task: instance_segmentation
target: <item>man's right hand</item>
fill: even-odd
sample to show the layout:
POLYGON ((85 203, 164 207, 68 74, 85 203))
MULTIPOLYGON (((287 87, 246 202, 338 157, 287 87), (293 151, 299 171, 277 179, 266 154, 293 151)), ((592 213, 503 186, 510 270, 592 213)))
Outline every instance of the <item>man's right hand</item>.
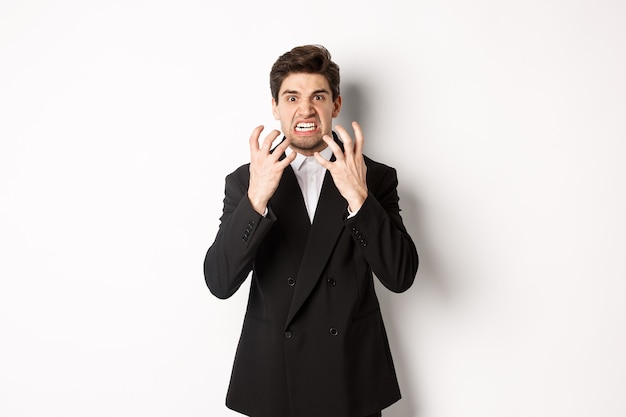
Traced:
POLYGON ((250 180, 248 192, 248 197, 254 210, 261 214, 265 213, 269 199, 271 198, 278 186, 284 170, 296 157, 296 152, 291 152, 287 157, 282 160, 280 158, 290 143, 289 139, 286 139, 281 143, 270 153, 272 142, 280 135, 280 131, 274 130, 265 137, 261 144, 259 144, 259 137, 265 126, 262 125, 255 128, 251 135, 249 140, 251 157, 250 170, 250 180))

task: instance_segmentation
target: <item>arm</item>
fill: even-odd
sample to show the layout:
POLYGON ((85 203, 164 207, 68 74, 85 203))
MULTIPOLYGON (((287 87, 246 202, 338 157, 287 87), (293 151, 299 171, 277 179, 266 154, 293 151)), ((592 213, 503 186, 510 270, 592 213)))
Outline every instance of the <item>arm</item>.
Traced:
POLYGON ((396 172, 393 168, 386 168, 378 184, 370 186, 371 191, 357 214, 346 221, 346 226, 351 232, 364 257, 377 277, 385 287, 394 292, 404 292, 413 284, 418 269, 419 259, 415 245, 405 228, 400 215, 399 200, 397 189, 398 182, 396 172))
POLYGON ((216 238, 207 252, 204 262, 204 272, 206 284, 213 295, 219 298, 227 298, 234 294, 247 277, 252 268, 258 246, 275 221, 270 212, 266 218, 254 210, 247 196, 246 167, 242 167, 237 171, 229 175, 226 179, 223 213, 220 220, 220 225, 216 238))
POLYGON ((259 146, 259 138, 264 126, 257 126, 249 138, 251 157, 251 163, 240 168, 226 178, 224 205, 220 226, 214 242, 207 252, 204 263, 204 271, 206 284, 212 293, 219 298, 228 298, 240 287, 252 269, 257 250, 261 242, 275 221, 272 211, 263 216, 267 210, 267 203, 276 190, 284 170, 295 157, 295 152, 289 157, 281 159, 282 154, 290 142, 286 139, 271 152, 270 147, 280 132, 273 130, 259 146))
POLYGON ((414 244, 403 224, 400 214, 397 190, 398 181, 395 169, 372 163, 375 172, 369 168, 362 153, 364 141, 363 133, 358 123, 353 122, 355 137, 354 141, 343 127, 335 126, 344 144, 344 151, 328 136, 323 137, 327 144, 331 147, 336 158, 335 162, 326 161, 317 154, 315 159, 329 170, 339 191, 348 203, 350 211, 357 214, 347 219, 346 224, 361 248, 365 259, 381 282, 390 290, 400 292, 407 290, 414 281, 418 266, 418 255, 414 244))

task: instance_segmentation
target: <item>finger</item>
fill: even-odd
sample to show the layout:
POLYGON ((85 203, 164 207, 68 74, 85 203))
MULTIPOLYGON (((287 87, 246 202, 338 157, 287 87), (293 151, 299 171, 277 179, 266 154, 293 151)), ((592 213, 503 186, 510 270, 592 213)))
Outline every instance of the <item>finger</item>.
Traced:
POLYGON ((343 159, 344 155, 341 149, 337 143, 328 135, 324 135, 322 138, 327 144, 331 149, 336 159, 343 159))
POLYGON ((259 149, 259 138, 261 133, 264 128, 264 126, 262 125, 258 125, 253 131, 249 139, 250 150, 251 152, 258 151, 259 149))
POLYGON ((355 145, 354 150, 355 154, 362 154, 363 152, 364 142, 364 138, 363 133, 361 127, 359 123, 353 120, 352 124, 355 134, 355 145))
POLYGON ((347 154, 352 154, 354 150, 354 145, 352 139, 346 130, 346 129, 341 126, 337 125, 335 128, 337 131, 344 145, 344 152, 347 154))
POLYGON ((314 156, 317 162, 325 168, 330 171, 333 166, 333 163, 327 160, 318 153, 320 152, 316 152, 315 151, 314 156))
POLYGON ((285 152, 287 148, 291 143, 290 139, 289 139, 285 137, 285 139, 275 147, 273 153, 277 155, 277 157, 279 157, 285 152))
POLYGON ((276 138, 280 135, 280 131, 276 130, 272 130, 264 139, 261 148, 264 152, 265 153, 269 153, 272 144, 276 138))
POLYGON ((292 152, 288 155, 282 160, 280 162, 281 168, 284 169, 290 164, 294 161, 297 155, 297 152, 293 151, 295 152, 292 152))

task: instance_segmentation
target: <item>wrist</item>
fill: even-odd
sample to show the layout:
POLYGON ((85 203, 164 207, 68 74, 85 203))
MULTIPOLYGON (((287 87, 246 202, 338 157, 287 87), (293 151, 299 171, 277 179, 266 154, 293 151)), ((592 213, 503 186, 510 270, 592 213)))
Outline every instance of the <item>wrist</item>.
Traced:
POLYGON ((248 192, 248 199, 253 209, 258 213, 262 215, 264 215, 267 211, 267 201, 265 201, 254 196, 252 193, 248 192))
POLYGON ((352 213, 354 213, 358 212, 364 203, 367 197, 367 192, 363 193, 361 193, 357 196, 348 200, 348 211, 352 213))

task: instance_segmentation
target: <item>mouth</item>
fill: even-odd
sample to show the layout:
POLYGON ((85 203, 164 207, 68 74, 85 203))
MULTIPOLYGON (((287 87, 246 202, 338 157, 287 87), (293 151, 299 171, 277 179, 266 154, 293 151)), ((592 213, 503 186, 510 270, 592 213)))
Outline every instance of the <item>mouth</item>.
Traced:
POLYGON ((315 123, 309 122, 307 123, 301 122, 296 124, 295 129, 297 132, 301 132, 303 133, 307 132, 311 132, 317 129, 317 125, 315 123))

